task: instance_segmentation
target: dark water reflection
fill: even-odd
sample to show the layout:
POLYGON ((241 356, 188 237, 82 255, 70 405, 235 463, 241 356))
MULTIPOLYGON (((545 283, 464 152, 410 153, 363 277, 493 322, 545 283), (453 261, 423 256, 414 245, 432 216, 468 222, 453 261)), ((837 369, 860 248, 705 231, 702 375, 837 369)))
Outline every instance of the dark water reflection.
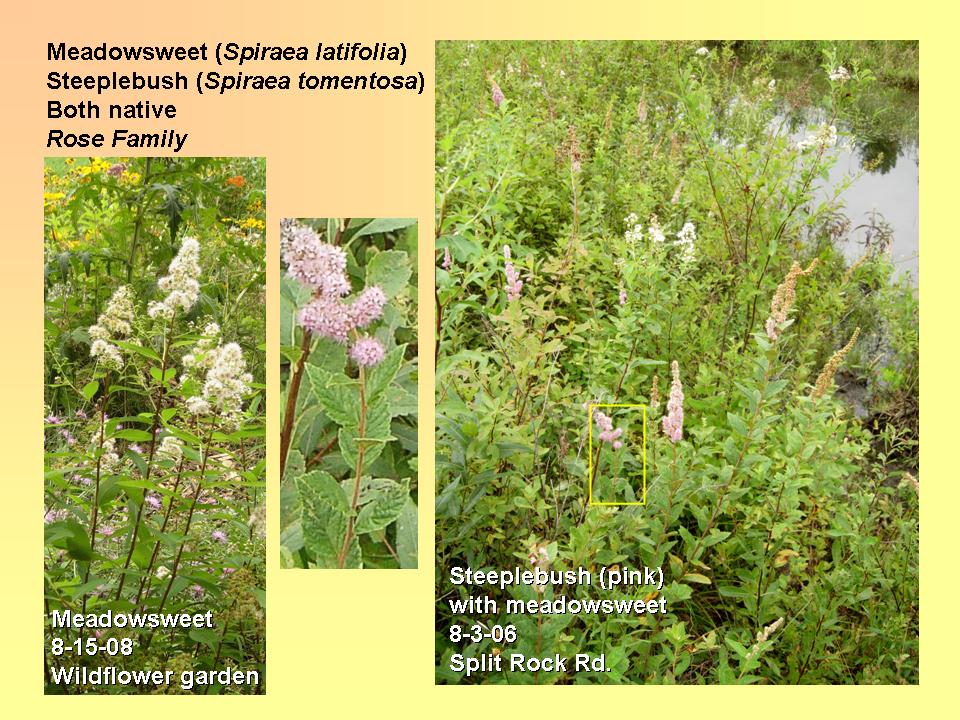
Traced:
MULTIPOLYGON (((836 160, 825 182, 821 181, 819 191, 822 198, 829 198, 851 178, 855 178, 839 195, 843 211, 850 219, 853 230, 843 246, 844 255, 851 261, 861 256, 870 237, 876 235, 876 224, 885 222, 892 235, 890 252, 899 277, 908 278, 915 287, 919 284, 919 149, 917 126, 917 92, 888 90, 882 96, 881 107, 874 109, 870 119, 836 123, 842 139, 827 153, 836 160)), ((814 106, 790 112, 791 137, 796 140, 804 138, 810 130, 826 120, 823 110, 814 106)))
POLYGON ((878 169, 869 171, 862 171, 863 151, 840 143, 833 151, 836 161, 822 190, 825 194, 830 193, 849 176, 859 175, 841 194, 841 199, 852 222, 855 230, 844 247, 844 255, 852 261, 861 255, 876 213, 882 216, 892 229, 891 256, 897 268, 898 276, 909 275, 913 285, 919 285, 919 147, 906 148, 901 144, 896 153, 885 153, 878 169))

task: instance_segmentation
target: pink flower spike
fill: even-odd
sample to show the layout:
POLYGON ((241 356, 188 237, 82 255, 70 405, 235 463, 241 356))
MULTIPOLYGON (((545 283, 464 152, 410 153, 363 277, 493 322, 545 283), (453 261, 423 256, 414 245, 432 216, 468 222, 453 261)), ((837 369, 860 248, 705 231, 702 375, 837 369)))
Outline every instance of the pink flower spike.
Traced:
POLYGON ((502 103, 505 98, 504 94, 499 86, 495 81, 491 81, 492 85, 492 100, 496 108, 499 109, 502 103))
POLYGON ((504 245, 503 250, 504 257, 506 261, 505 266, 506 284, 504 289, 507 293, 507 298, 509 302, 519 299, 523 284, 511 260, 511 253, 509 245, 504 245))
POLYGON ((683 436, 683 404, 684 396, 680 379, 678 361, 673 361, 671 366, 673 377, 670 395, 667 405, 667 414, 662 420, 663 431, 673 443, 679 442, 683 436))

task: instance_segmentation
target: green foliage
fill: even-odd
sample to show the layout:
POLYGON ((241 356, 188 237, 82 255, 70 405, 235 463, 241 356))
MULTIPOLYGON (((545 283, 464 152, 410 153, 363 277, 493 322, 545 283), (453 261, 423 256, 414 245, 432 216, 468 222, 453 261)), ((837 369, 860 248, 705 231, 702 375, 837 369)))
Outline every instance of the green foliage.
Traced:
MULTIPOLYGON (((484 622, 518 627, 518 640, 502 650, 532 655, 606 653, 610 673, 488 674, 484 682, 813 683, 918 682, 918 498, 904 472, 917 472, 917 303, 913 288, 893 282, 893 266, 880 246, 849 268, 839 248, 851 230, 842 215, 842 189, 825 196, 819 185, 834 162, 827 130, 836 124, 842 139, 867 117, 858 111, 879 87, 869 67, 851 63, 848 80, 822 82, 810 96, 822 113, 816 127, 793 127, 770 53, 711 43, 701 55, 696 43, 440 43, 437 50, 437 474, 438 680, 465 681, 448 667, 451 654, 492 652, 493 641, 452 643, 446 629, 473 620, 453 613, 447 601, 468 593, 445 582, 452 565, 504 569, 554 545, 549 563, 556 568, 663 567, 668 614, 624 617, 499 615, 484 622), (636 403, 648 406, 647 506, 612 508, 587 506, 587 404, 636 403), (673 361, 678 363, 685 397, 683 439, 673 444, 661 430, 673 361), (765 332, 772 299, 794 263, 808 269, 796 279, 796 296, 787 320, 765 332), (824 397, 812 390, 821 369, 859 327, 862 333, 836 374, 823 380, 824 397), (514 302, 506 294, 505 245, 524 286, 514 302), (689 221, 697 232, 690 254, 676 236, 689 221), (506 99, 496 108, 488 91, 491 78, 501 87, 506 99), (796 131, 828 138, 797 148, 796 131), (866 400, 852 412, 841 399, 857 392, 866 400)), ((623 414, 613 419, 626 427, 624 450, 603 446, 599 472, 605 500, 639 497, 636 457, 641 426, 623 414)), ((806 74, 825 75, 847 59, 840 47, 819 48, 806 74)), ((591 586, 567 592, 574 597, 658 597, 652 588, 602 592, 591 586)))
MULTIPOLYGON (((265 616, 264 264, 264 164, 256 159, 50 159, 45 169, 45 470, 45 527, 44 572, 47 693, 75 692, 79 689, 51 683, 49 674, 59 667, 112 665, 120 669, 220 670, 226 663, 262 674, 259 686, 198 686, 193 693, 263 693, 265 616), (132 642, 132 652, 118 655, 55 653, 55 642, 94 641, 89 630, 51 628, 49 613, 67 611, 79 613, 212 613, 215 629, 167 632, 127 628, 105 629, 95 642, 132 642), (188 400, 203 397, 209 366, 195 362, 201 352, 218 351, 231 342, 239 346, 246 372, 237 415, 230 418, 193 410, 188 400), (187 235, 199 241, 199 292, 191 307, 167 320, 147 313, 149 303, 164 299, 167 292, 157 286, 187 235), (122 286, 130 289, 131 315, 128 328, 110 334, 120 362, 115 367, 91 349, 111 299, 122 286)), ((105 693, 145 692, 137 686, 104 685, 105 693)), ((178 679, 158 692, 180 692, 178 679)))
POLYGON ((417 436, 416 281, 410 282, 416 267, 417 232, 414 219, 303 220, 327 241, 346 250, 348 275, 355 289, 378 286, 389 300, 375 325, 366 329, 385 349, 383 360, 362 370, 347 355, 346 346, 323 336, 307 334, 299 324, 299 312, 311 299, 311 290, 285 274, 281 281, 282 405, 284 412, 281 443, 283 474, 281 494, 281 557, 283 568, 415 568, 417 564, 416 462, 417 436))

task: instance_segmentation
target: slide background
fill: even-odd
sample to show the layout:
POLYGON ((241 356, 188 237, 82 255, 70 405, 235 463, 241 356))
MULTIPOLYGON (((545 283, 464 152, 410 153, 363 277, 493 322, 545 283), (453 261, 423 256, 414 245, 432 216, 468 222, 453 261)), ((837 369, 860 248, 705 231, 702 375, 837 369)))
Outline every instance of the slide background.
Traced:
MULTIPOLYGON (((10 3, 5 9, 0 49, 4 93, 0 177, 3 218, 2 302, 6 351, 2 354, 4 478, 0 540, 3 561, 2 708, 13 717, 136 711, 138 718, 197 717, 215 711, 242 718, 274 713, 357 716, 497 717, 585 713, 750 716, 755 714, 887 716, 953 706, 948 688, 956 666, 955 563, 957 489, 953 431, 956 305, 957 222, 955 216, 956 10, 938 11, 947 3, 839 2, 768 3, 758 2, 484 2, 470 5, 446 2, 210 2, 170 0, 164 3, 10 3), (922 71, 921 332, 924 393, 922 401, 923 525, 921 588, 924 637, 921 687, 837 689, 629 688, 488 690, 434 688, 433 649, 433 264, 433 58, 436 39, 852 38, 920 38, 922 71), (284 216, 417 216, 420 224, 420 570, 412 571, 280 572, 277 552, 268 550, 267 696, 259 699, 125 699, 44 697, 42 667, 42 363, 42 161, 47 133, 45 73, 62 67, 46 62, 47 44, 196 44, 222 41, 308 46, 343 41, 407 43, 409 72, 424 71, 428 83, 423 95, 247 92, 224 96, 151 92, 150 101, 176 103, 179 118, 157 124, 131 120, 130 129, 174 128, 191 133, 184 154, 266 156, 268 232, 269 548, 278 545, 278 222, 284 216)), ((109 122, 78 121, 56 126, 108 133, 109 122)), ((137 101, 133 93, 100 98, 102 103, 137 101)), ((139 72, 168 72, 172 68, 142 64, 139 72)))

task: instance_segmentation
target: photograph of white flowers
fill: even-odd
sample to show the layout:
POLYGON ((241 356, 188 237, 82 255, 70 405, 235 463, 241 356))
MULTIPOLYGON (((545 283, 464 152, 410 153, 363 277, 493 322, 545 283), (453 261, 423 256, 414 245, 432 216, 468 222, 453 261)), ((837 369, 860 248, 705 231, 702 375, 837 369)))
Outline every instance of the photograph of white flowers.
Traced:
POLYGON ((111 672, 153 669, 208 673, 228 666, 260 675, 255 685, 209 682, 192 686, 192 694, 259 693, 265 692, 265 235, 265 162, 256 158, 49 158, 44 167, 45 352, 44 443, 45 454, 44 639, 45 691, 56 694, 185 692, 179 684, 84 683, 87 672, 112 668, 111 672), (215 628, 158 630, 141 627, 52 628, 51 613, 181 614, 211 612, 215 628))
POLYGON ((914 684, 919 683, 919 45, 911 41, 700 41, 439 42, 436 47, 436 682, 446 683, 563 684, 914 684), (484 587, 498 608, 481 617, 464 612, 474 587, 451 584, 451 569, 502 570, 519 566, 549 570, 661 568, 663 585, 484 587), (516 653, 528 657, 605 656, 605 668, 490 672, 467 675, 453 658, 506 658, 516 653), (552 609, 565 599, 664 601, 664 613, 576 613, 552 609), (515 628, 513 641, 461 631, 476 625, 515 628), (538 610, 509 614, 505 602, 520 597, 538 610), (646 443, 641 422, 624 404, 646 408, 646 443))
POLYGON ((281 563, 284 568, 324 569, 417 568, 417 389, 416 280, 417 228, 415 220, 400 218, 283 219, 281 227, 281 439, 281 563))

